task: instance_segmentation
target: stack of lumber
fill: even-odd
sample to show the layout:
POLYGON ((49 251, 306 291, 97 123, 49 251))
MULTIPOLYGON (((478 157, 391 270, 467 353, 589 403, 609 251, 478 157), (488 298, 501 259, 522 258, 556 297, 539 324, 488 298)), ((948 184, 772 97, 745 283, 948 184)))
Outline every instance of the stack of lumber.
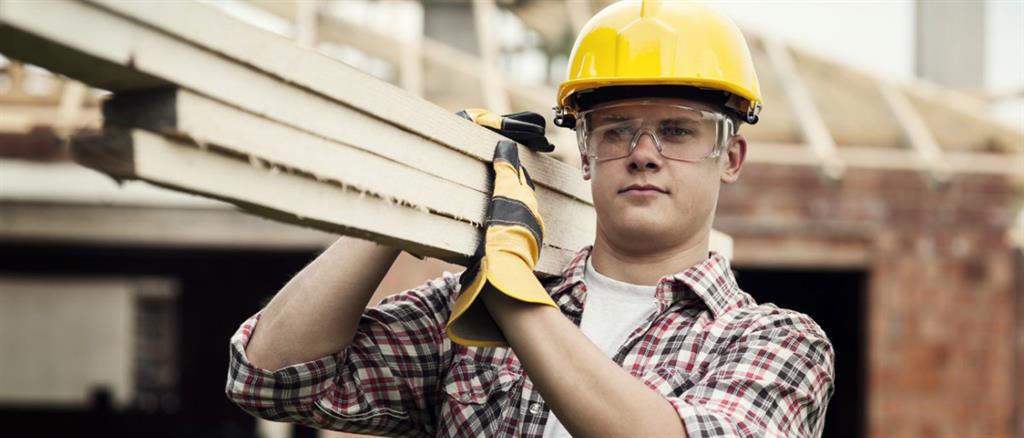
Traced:
MULTIPOLYGON (((103 134, 73 139, 72 148, 78 162, 119 179, 138 179, 169 188, 228 201, 264 217, 382 242, 418 255, 464 264, 477 246, 490 190, 489 161, 499 136, 401 90, 314 51, 298 47, 292 41, 240 22, 207 5, 188 2, 128 2, 109 0, 31 2, 0 0, 0 54, 29 62, 114 93, 104 105, 103 134)), ((538 272, 556 274, 576 250, 594 241, 595 219, 588 186, 574 167, 521 148, 521 156, 538 186, 537 196, 547 229, 538 272)), ((732 242, 725 236, 714 232, 712 247, 729 255, 732 242)))

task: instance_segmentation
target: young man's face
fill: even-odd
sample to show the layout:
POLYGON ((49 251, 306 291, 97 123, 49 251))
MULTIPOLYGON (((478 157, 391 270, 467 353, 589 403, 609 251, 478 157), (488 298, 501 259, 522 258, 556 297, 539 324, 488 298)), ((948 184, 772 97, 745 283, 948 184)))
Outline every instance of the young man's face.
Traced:
POLYGON ((622 250, 640 253, 669 249, 681 245, 695 245, 707 238, 718 198, 720 183, 731 183, 738 178, 746 150, 746 140, 738 134, 729 136, 720 123, 700 118, 700 112, 688 112, 677 107, 682 106, 713 112, 710 106, 694 101, 671 98, 645 98, 620 101, 599 106, 588 113, 589 150, 593 153, 600 147, 599 159, 583 156, 584 178, 592 180, 592 194, 597 217, 598 234, 622 250), (716 138, 726 137, 717 158, 703 158, 715 153, 716 138), (637 143, 630 154, 628 146, 635 137, 637 143), (655 145, 655 135, 659 136, 662 152, 655 145))

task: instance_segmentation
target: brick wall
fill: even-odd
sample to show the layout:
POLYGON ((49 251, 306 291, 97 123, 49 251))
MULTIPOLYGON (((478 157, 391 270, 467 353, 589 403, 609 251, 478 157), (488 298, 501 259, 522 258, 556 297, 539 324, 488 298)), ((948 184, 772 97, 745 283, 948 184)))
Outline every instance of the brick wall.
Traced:
POLYGON ((723 188, 715 227, 735 237, 737 262, 769 266, 779 262, 809 268, 851 264, 869 272, 867 324, 867 430, 870 436, 1012 436, 1015 404, 1014 391, 1023 371, 1014 359, 1015 316, 1014 276, 1022 269, 1005 237, 1021 201, 1021 192, 1004 177, 978 175, 958 176, 946 187, 933 186, 922 173, 852 169, 838 182, 824 181, 813 168, 756 164, 746 167, 739 183, 723 188))

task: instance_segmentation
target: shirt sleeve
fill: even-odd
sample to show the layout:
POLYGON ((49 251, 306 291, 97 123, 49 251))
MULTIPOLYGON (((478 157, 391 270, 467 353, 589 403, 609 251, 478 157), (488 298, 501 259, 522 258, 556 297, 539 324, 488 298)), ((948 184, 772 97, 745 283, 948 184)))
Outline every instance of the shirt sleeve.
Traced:
POLYGON ((702 379, 678 397, 669 398, 682 420, 689 437, 810 437, 821 436, 827 404, 834 390, 834 353, 831 343, 818 325, 806 315, 778 308, 773 314, 763 318, 727 347, 713 363, 702 379))
POLYGON ((229 369, 226 388, 228 398, 250 414, 270 420, 291 422, 335 430, 391 436, 433 435, 437 383, 451 349, 451 342, 444 333, 444 326, 450 313, 451 299, 457 288, 457 276, 446 272, 442 276, 419 287, 390 296, 375 307, 367 309, 361 317, 352 343, 340 352, 307 362, 290 365, 276 370, 262 369, 251 365, 244 351, 259 322, 259 313, 245 321, 231 339, 229 369))

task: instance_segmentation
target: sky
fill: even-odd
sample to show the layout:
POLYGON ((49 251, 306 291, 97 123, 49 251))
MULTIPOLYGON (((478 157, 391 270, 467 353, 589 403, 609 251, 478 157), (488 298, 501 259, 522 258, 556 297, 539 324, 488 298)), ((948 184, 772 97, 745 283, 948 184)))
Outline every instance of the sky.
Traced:
MULTIPOLYGON (((819 55, 841 61, 858 69, 900 81, 912 78, 914 74, 915 1, 909 0, 869 1, 719 1, 709 2, 727 14, 742 27, 780 38, 788 43, 819 55)), ((1024 90, 1024 0, 986 1, 985 70, 985 88, 991 92, 1019 92, 1024 90)), ((1024 131, 1024 99, 1019 98, 993 107, 993 114, 1024 131)))
POLYGON ((914 5, 912 1, 865 2, 783 1, 715 1, 713 5, 727 14, 745 30, 753 31, 783 40, 789 44, 844 63, 855 66, 859 69, 891 77, 904 79, 912 76, 913 66, 914 5))

